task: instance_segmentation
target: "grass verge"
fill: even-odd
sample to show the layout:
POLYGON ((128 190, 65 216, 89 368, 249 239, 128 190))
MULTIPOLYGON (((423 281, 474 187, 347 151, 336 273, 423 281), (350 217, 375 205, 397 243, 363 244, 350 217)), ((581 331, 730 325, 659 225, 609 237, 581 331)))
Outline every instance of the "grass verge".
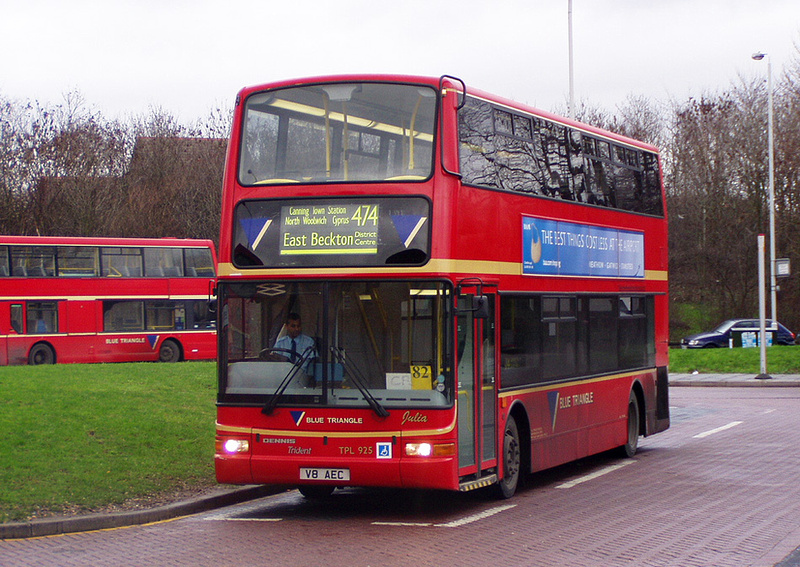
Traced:
POLYGON ((178 364, 137 363, 1 367, 0 379, 0 522, 19 521, 47 514, 91 510, 138 498, 171 492, 189 486, 213 486, 215 367, 214 362, 186 362, 178 364))
MULTIPOLYGON (((760 372, 760 348, 745 348, 723 349, 707 348, 705 349, 671 349, 669 366, 670 372, 679 373, 690 373, 696 371, 703 373, 751 373, 755 375, 760 372)), ((800 374, 800 346, 775 346, 767 349, 767 369, 770 374, 800 374)))

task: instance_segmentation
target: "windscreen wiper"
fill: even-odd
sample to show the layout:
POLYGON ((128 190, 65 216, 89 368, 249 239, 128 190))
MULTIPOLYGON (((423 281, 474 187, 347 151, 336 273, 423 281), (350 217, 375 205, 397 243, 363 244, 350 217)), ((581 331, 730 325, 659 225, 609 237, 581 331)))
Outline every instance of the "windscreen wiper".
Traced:
POLYGON ((345 357, 344 349, 340 347, 331 347, 330 349, 333 354, 335 359, 347 369, 353 382, 362 394, 373 411, 380 417, 388 417, 390 414, 378 401, 371 393, 366 385, 366 380, 359 368, 355 364, 345 357))
POLYGON ((289 349, 275 348, 267 349, 271 352, 284 352, 289 353, 289 361, 294 354, 296 359, 292 367, 283 379, 276 390, 262 409, 262 413, 266 415, 271 415, 274 410, 277 403, 284 393, 286 389, 291 382, 304 367, 307 360, 314 351, 313 345, 306 348, 299 357, 289 349))

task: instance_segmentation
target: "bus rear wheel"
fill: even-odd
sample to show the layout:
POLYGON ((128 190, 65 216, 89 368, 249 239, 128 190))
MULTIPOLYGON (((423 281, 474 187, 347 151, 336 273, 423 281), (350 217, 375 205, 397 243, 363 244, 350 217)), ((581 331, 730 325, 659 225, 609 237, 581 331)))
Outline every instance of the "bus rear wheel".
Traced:
POLYGON ((181 351, 179 345, 174 340, 168 339, 162 343, 159 352, 159 360, 162 362, 178 362, 181 357, 181 351))
POLYGON ((503 477, 499 482, 497 486, 497 491, 499 496, 505 499, 511 498, 515 493, 520 479, 521 461, 521 452, 518 428, 515 419, 509 415, 506 425, 504 436, 502 459, 502 467, 503 477))
POLYGON ((29 365, 54 364, 55 362, 55 352, 49 345, 41 343, 35 345, 31 350, 29 356, 29 365))
POLYGON ((632 391, 629 398, 627 422, 627 443, 621 447, 621 453, 625 456, 629 458, 634 456, 638 448, 638 443, 640 432, 640 419, 638 399, 635 393, 632 391))

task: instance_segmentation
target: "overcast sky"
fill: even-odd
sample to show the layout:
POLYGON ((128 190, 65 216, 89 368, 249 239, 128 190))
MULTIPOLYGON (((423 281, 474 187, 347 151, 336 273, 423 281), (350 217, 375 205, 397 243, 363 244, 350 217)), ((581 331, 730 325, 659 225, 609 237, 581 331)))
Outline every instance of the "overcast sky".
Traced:
MULTIPOLYGON (((0 97, 57 104, 68 91, 78 90, 87 102, 111 118, 147 113, 150 107, 161 107, 186 122, 201 118, 217 105, 231 106, 240 87, 289 78, 353 72, 369 72, 459 76, 469 85, 545 109, 565 108, 569 90, 567 0, 0 0, 0 97)), ((750 60, 754 50, 771 54, 774 74, 799 53, 800 39, 800 0, 573 0, 575 99, 612 109, 632 93, 668 101, 723 90, 741 75, 753 77, 766 72, 766 63, 750 60)))

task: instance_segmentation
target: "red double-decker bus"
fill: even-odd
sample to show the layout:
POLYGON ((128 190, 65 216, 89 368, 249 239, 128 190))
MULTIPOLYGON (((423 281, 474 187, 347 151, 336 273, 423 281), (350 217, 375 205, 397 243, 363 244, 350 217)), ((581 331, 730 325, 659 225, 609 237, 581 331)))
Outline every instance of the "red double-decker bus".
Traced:
POLYGON ((513 495, 521 475, 615 448, 632 457, 640 437, 668 428, 667 223, 657 148, 466 87, 460 79, 369 75, 295 80, 243 89, 238 95, 224 183, 218 287, 220 314, 216 470, 219 482, 295 485, 307 496, 328 496, 336 487, 373 486, 465 490, 494 485, 504 498, 513 495))
POLYGON ((194 359, 212 359, 216 357, 216 317, 210 306, 215 278, 216 252, 211 240, 3 236, 0 240, 0 364, 29 364, 158 361, 170 362, 194 359))

